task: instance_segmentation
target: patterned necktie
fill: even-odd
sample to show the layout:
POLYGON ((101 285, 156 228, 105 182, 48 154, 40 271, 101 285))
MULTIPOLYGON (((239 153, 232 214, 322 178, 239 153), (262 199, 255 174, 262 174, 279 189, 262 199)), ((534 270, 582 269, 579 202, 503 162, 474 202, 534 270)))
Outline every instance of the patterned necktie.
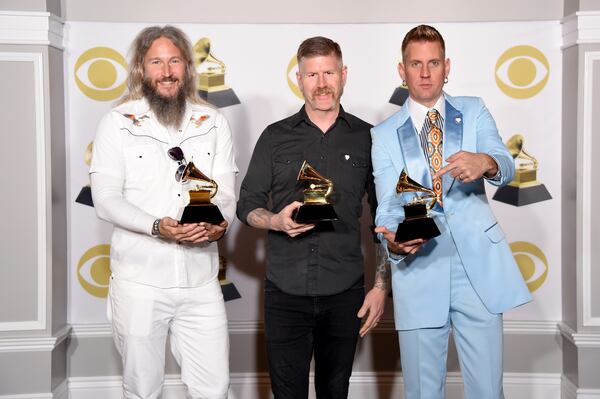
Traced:
MULTIPOLYGON (((431 176, 442 168, 442 131, 438 125, 439 119, 439 113, 434 109, 427 113, 427 117, 430 123, 429 130, 427 134, 428 150, 428 154, 430 163, 431 176)), ((442 203, 442 181, 441 177, 433 178, 433 189, 441 206, 442 203)))

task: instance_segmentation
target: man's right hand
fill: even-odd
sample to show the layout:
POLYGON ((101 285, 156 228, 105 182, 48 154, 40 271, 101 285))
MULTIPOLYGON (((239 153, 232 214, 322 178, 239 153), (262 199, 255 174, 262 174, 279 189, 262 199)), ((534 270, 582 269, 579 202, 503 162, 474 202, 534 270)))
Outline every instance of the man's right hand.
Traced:
POLYGON ((278 213, 273 215, 270 221, 272 230, 286 232, 290 237, 294 237, 307 231, 315 227, 315 224, 304 224, 296 223, 292 218, 293 212, 303 204, 297 201, 295 201, 285 207, 278 213))
POLYGON ((388 249, 392 252, 399 255, 407 255, 414 254, 428 241, 423 239, 418 239, 407 241, 400 243, 394 241, 395 237, 395 233, 390 231, 386 227, 378 226, 373 230, 377 233, 382 233, 387 242, 388 249))

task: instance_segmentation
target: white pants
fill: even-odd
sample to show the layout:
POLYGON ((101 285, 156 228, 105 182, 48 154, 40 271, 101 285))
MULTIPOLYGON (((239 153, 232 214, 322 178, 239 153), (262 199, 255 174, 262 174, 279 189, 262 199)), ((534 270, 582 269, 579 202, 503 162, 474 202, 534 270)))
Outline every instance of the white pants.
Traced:
POLYGON ((123 361, 123 394, 125 399, 152 399, 160 397, 164 378, 166 336, 170 332, 171 351, 181 367, 181 379, 187 387, 190 399, 226 399, 229 385, 229 347, 228 328, 224 303, 219 283, 217 279, 203 286, 190 288, 172 288, 164 289, 111 278, 109 289, 108 307, 107 311, 109 320, 112 321, 114 341, 123 361))

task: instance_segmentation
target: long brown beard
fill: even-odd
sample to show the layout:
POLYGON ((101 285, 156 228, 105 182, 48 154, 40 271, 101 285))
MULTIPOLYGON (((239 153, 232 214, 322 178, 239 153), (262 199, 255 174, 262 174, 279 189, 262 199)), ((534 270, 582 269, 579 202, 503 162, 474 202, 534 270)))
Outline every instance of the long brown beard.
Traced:
POLYGON ((166 97, 160 94, 154 86, 149 78, 144 78, 142 85, 142 89, 144 96, 147 100, 151 109, 161 124, 167 127, 176 128, 180 127, 185 113, 186 105, 186 95, 189 84, 188 80, 184 79, 178 89, 176 94, 171 97, 166 97))

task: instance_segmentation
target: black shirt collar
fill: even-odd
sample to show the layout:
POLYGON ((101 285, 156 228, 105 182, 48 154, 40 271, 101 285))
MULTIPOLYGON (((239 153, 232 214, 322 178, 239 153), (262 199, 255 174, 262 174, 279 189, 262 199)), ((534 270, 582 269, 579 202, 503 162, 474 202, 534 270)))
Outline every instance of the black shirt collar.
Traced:
MULTIPOLYGON (((295 127, 302 122, 309 124, 314 126, 314 124, 309 118, 306 112, 305 105, 303 105, 297 114, 292 117, 291 122, 292 126, 295 127)), ((341 104, 340 105, 339 112, 335 123, 331 126, 334 126, 339 120, 344 121, 349 128, 353 128, 351 122, 347 114, 343 108, 341 104)))

